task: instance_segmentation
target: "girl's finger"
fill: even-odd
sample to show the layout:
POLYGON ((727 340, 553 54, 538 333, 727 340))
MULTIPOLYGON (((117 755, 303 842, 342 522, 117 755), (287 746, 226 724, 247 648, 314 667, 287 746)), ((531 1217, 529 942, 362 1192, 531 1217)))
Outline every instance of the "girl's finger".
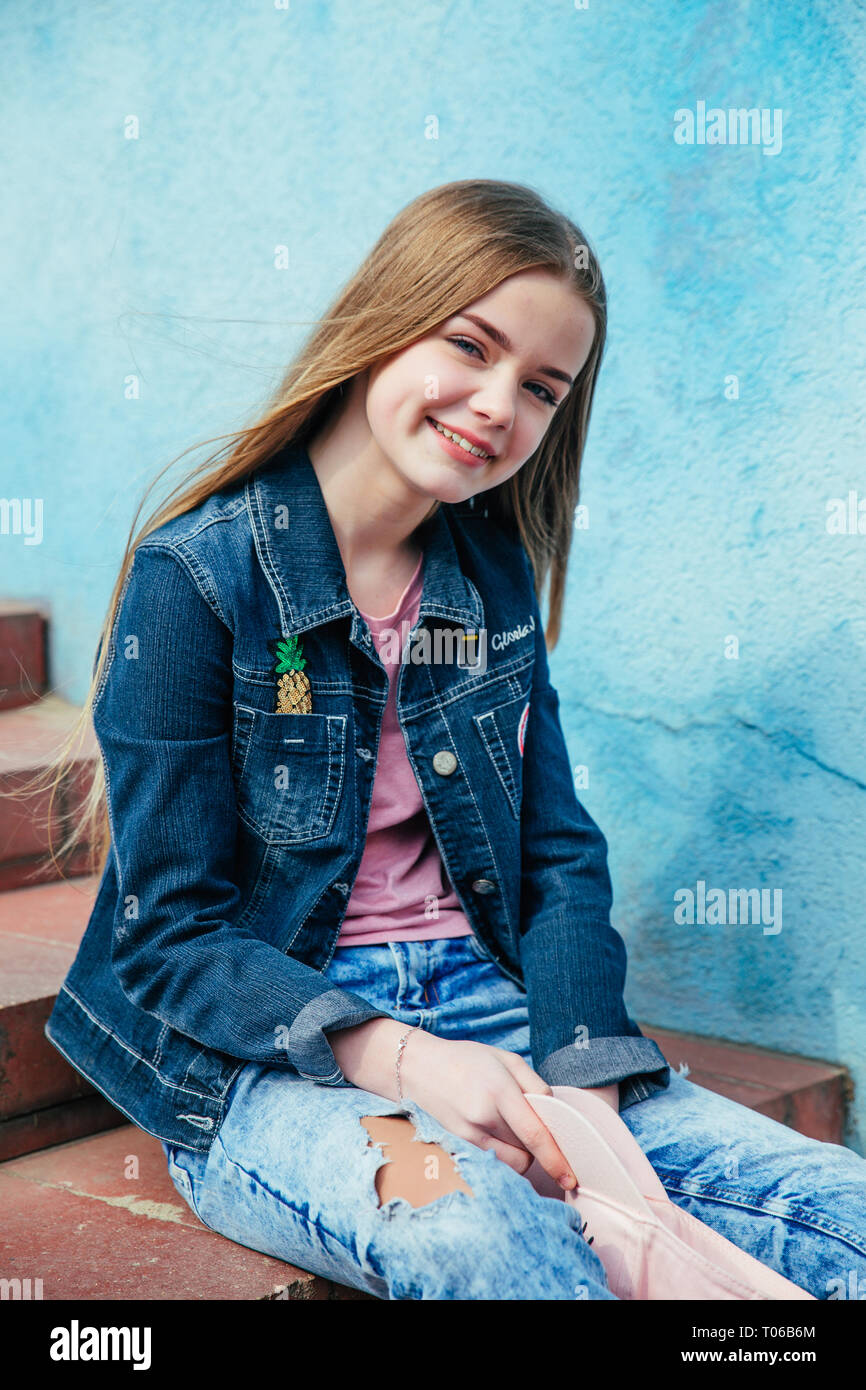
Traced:
POLYGON ((500 1050, 501 1059, 521 1088, 524 1092, 528 1091, 548 1095, 553 1095, 551 1086, 539 1076, 519 1054, 500 1050))
POLYGON ((576 1187, 579 1181, 579 1175, 575 1173, 551 1134, 520 1090, 516 1089, 499 1104, 504 1117, 520 1143, 537 1159, 543 1169, 559 1184, 563 1177, 576 1179, 572 1187, 576 1187))
POLYGON ((486 1132, 478 1135, 477 1139, 471 1140, 480 1148, 492 1150, 498 1158, 521 1175, 525 1174, 533 1162, 533 1154, 522 1147, 516 1147, 486 1132))

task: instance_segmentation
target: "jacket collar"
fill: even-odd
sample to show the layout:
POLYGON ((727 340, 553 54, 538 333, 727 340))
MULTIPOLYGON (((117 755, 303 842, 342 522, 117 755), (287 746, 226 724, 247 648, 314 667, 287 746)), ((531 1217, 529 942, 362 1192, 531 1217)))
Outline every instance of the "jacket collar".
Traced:
MULTIPOLYGON (((258 556, 279 604, 283 635, 295 634, 342 616, 352 616, 362 623, 348 589, 345 569, 319 482, 306 448, 295 441, 246 481, 246 498, 258 556)), ((484 624, 483 606, 477 589, 462 571, 452 533, 461 508, 441 502, 435 513, 420 526, 416 538, 424 551, 423 588, 418 619, 435 615, 470 630, 480 630, 484 624)))

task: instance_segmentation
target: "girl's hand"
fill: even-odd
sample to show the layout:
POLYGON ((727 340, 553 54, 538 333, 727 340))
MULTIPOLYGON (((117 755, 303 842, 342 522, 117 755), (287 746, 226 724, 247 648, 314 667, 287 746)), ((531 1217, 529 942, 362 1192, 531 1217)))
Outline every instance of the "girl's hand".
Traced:
MULTIPOLYGON (((524 1098, 524 1092, 552 1095, 552 1088, 517 1054, 480 1043, 446 1041, 417 1028, 409 1033, 401 1059, 400 1074, 404 1097, 417 1103, 453 1133, 485 1149, 489 1149, 523 1176, 536 1160, 551 1178, 565 1188, 576 1189, 578 1178, 530 1104, 524 1098)), ((405 1025, 391 1018, 377 1017, 364 1023, 326 1034, 344 1076, 355 1086, 398 1102, 395 1067, 399 1039, 406 1031, 405 1025)))
POLYGON ((561 1150, 530 1104, 524 1098, 524 1092, 552 1095, 552 1089, 517 1053, 471 1041, 448 1041, 419 1029, 410 1033, 403 1053, 400 1070, 403 1093, 452 1132, 483 1149, 489 1149, 521 1175, 525 1174, 535 1160, 561 1187, 574 1190, 579 1183, 561 1150))

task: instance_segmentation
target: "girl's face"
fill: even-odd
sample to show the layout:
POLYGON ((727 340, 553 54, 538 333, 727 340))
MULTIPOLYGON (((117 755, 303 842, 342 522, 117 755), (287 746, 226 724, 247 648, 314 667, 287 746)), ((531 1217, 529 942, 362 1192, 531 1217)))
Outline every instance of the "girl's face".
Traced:
POLYGON ((594 336, 593 314, 572 287, 547 271, 532 269, 515 274, 418 341, 369 369, 365 409, 372 437, 388 461, 412 489, 442 502, 457 503, 506 481, 534 453, 588 357, 594 336), (485 453, 481 456, 441 433, 442 426, 485 453))

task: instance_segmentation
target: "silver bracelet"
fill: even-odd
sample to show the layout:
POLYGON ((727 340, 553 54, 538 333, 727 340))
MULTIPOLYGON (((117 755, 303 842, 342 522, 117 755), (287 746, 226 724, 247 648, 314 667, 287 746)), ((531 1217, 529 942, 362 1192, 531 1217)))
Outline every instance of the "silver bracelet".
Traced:
POLYGON ((417 1029, 410 1026, 402 1036, 399 1042, 395 1069, 397 1083, 398 1097, 402 1102, 405 1098, 402 1091, 400 1073, 400 1068, 403 1050, 405 1047, 409 1034, 417 1029))

